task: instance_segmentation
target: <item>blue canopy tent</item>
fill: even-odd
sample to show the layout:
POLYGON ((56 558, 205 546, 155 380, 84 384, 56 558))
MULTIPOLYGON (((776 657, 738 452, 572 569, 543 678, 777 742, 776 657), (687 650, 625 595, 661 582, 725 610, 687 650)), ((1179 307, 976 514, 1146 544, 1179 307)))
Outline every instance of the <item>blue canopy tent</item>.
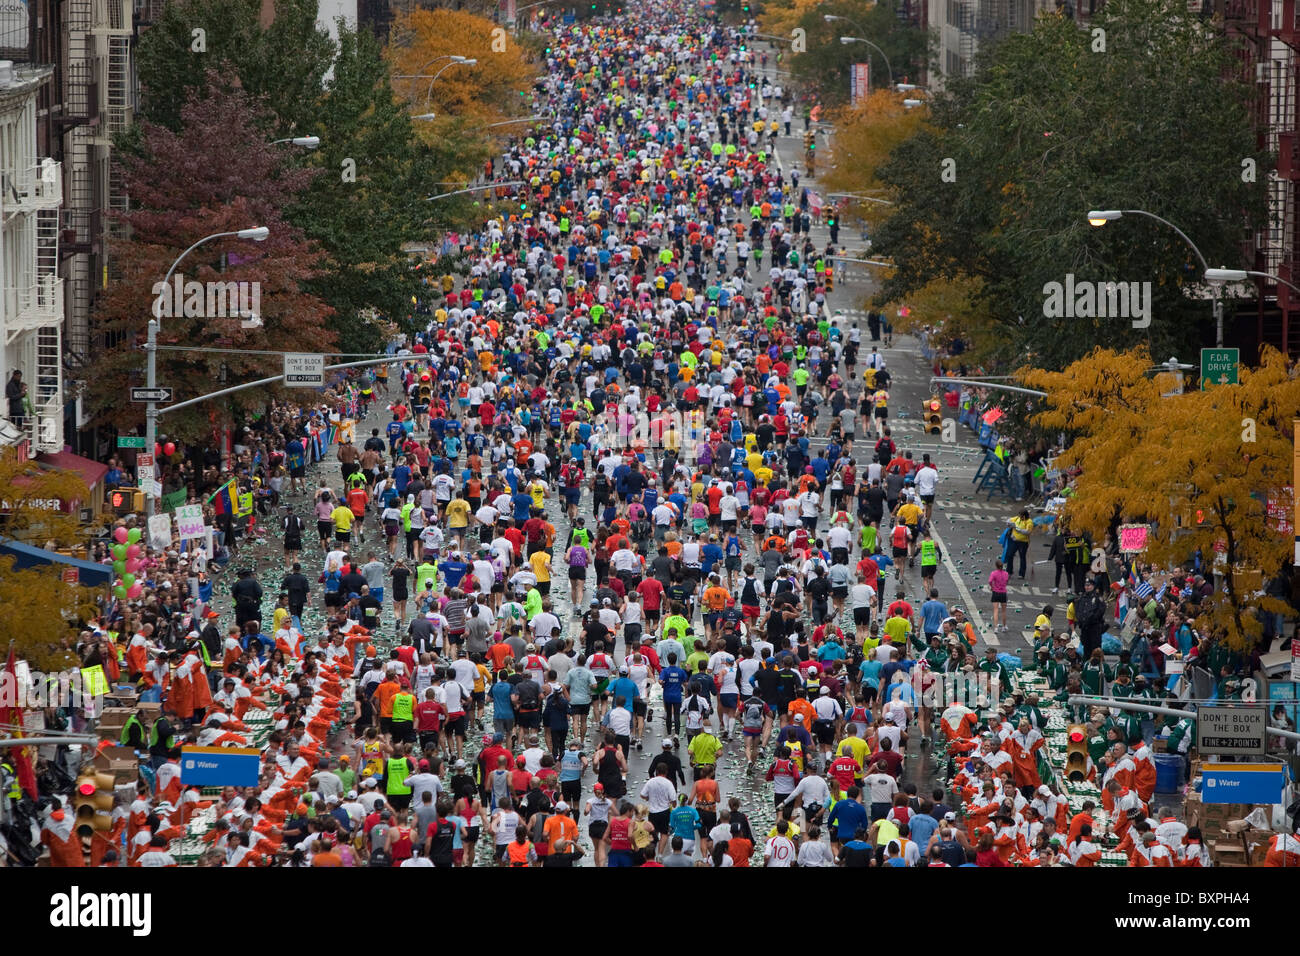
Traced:
POLYGON ((23 544, 13 541, 0 539, 0 557, 7 556, 14 558, 15 568, 20 570, 52 564, 67 568, 76 568, 79 583, 88 586, 107 586, 112 583, 113 573, 111 566, 83 560, 59 553, 23 544))

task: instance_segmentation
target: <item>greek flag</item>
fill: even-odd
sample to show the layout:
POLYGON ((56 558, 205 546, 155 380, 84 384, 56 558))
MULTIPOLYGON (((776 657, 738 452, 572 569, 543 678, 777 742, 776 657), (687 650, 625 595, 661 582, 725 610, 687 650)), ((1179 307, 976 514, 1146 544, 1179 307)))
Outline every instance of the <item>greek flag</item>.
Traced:
POLYGON ((1135 587, 1135 594, 1144 602, 1154 594, 1154 588, 1148 581, 1142 581, 1135 587))

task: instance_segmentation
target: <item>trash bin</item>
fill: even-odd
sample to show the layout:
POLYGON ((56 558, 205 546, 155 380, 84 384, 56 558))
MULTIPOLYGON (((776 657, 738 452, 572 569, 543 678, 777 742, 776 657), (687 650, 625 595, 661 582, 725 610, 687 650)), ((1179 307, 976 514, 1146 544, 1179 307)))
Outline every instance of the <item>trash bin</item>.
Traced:
POLYGON ((1160 793, 1179 793, 1185 782, 1185 760, 1181 754, 1165 753, 1152 754, 1156 769, 1156 775, 1155 792, 1160 793))

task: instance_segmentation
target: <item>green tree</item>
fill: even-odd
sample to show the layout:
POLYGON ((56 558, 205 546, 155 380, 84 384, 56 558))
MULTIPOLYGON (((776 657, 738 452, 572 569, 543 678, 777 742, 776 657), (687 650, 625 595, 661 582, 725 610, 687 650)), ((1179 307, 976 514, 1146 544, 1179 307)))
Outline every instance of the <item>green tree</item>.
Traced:
POLYGON ((141 36, 135 59, 142 91, 142 116, 177 130, 188 92, 205 89, 208 69, 229 70, 253 99, 263 101, 277 121, 279 136, 314 135, 313 124, 319 121, 322 84, 336 50, 327 32, 317 26, 318 0, 276 0, 274 22, 266 29, 260 25, 261 0, 179 0, 167 4, 159 20, 141 36), (202 30, 202 52, 198 52, 195 30, 202 30))
POLYGON ((427 144, 416 136, 408 112, 394 97, 382 51, 368 30, 356 31, 340 23, 338 55, 325 89, 316 126, 322 144, 307 160, 323 171, 288 209, 288 217, 328 252, 329 264, 304 287, 335 308, 329 325, 338 334, 340 351, 351 353, 382 351, 385 319, 404 325, 411 312, 411 298, 420 288, 420 276, 412 270, 402 244, 431 235, 436 228, 458 225, 457 207, 422 202, 434 182, 448 177, 469 151, 462 135, 455 133, 427 144))
POLYGON ((1094 230, 1083 216, 1094 208, 1146 209, 1178 224, 1199 246, 1211 264, 1238 261, 1238 247, 1265 219, 1265 174, 1256 183, 1242 181, 1243 158, 1266 170, 1270 159, 1257 150, 1252 121, 1253 88, 1235 78, 1234 42, 1166 0, 1113 0, 1094 17, 1090 26, 1104 30, 1104 53, 1097 50, 1098 35, 1057 17, 1041 17, 1031 33, 1014 35, 982 52, 975 76, 954 81, 932 104, 930 123, 896 149, 878 177, 897 190, 898 203, 875 234, 875 252, 892 258, 899 268, 884 285, 877 302, 899 301, 933 281, 965 273, 980 281, 989 311, 999 324, 999 359, 1005 364, 1056 367, 1085 354, 1099 341, 1123 345, 1145 343, 1153 355, 1188 354, 1207 332, 1211 311, 1208 301, 1188 297, 1198 280, 1196 260, 1177 234, 1155 222, 1133 216, 1094 230), (1069 274, 1088 281, 1151 281, 1154 301, 1150 328, 1136 330, 1129 319, 1046 319, 1044 286, 1069 274))
POLYGON ((847 103, 850 97, 850 68, 853 63, 868 62, 871 90, 888 88, 891 70, 894 82, 899 83, 916 78, 927 61, 929 37, 925 31, 899 19, 896 0, 883 0, 865 8, 853 0, 833 0, 803 9, 795 24, 806 31, 807 51, 789 57, 790 70, 795 79, 815 93, 822 103, 831 106, 847 103), (878 51, 863 43, 841 44, 839 37, 860 36, 880 48, 888 59, 889 69, 878 51), (845 17, 846 20, 825 21, 826 14, 845 17))

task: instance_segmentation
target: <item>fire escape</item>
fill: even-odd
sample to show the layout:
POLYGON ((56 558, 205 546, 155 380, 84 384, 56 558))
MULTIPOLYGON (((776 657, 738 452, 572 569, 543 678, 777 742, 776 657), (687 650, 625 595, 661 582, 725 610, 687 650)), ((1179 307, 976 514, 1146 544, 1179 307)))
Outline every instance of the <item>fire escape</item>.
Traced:
MULTIPOLYGON (((1300 33, 1295 0, 1276 0, 1265 8, 1261 0, 1237 0, 1227 3, 1223 12, 1228 28, 1251 41, 1250 49, 1257 55, 1252 69, 1260 88, 1258 126, 1261 148, 1277 154, 1276 173, 1267 180, 1270 222, 1250 249, 1256 270, 1277 275, 1291 282, 1300 282, 1300 264, 1297 260, 1296 188, 1300 175, 1300 133, 1297 129, 1297 54, 1300 50, 1300 33)), ((1260 345, 1272 345, 1290 357, 1300 356, 1300 334, 1292 333, 1291 321, 1300 311, 1300 298, 1283 284, 1266 284, 1258 306, 1255 331, 1260 345)))
POLYGON ((114 137, 127 129, 132 117, 131 65, 132 11, 130 0, 65 0, 63 7, 66 26, 64 109, 59 121, 64 128, 66 160, 70 175, 67 206, 63 214, 64 266, 68 284, 69 307, 65 358, 70 371, 86 367, 98 344, 92 340, 90 320, 97 297, 113 264, 106 240, 119 235, 122 228, 111 219, 112 212, 127 209, 125 190, 114 174, 111 156, 114 137))
POLYGON ((3 289, 6 300, 5 347, 16 350, 20 360, 14 365, 27 370, 32 413, 24 422, 30 446, 37 451, 61 451, 63 447, 63 399, 61 325, 63 321, 63 280, 59 275, 60 206, 62 202, 61 164, 46 158, 35 165, 16 172, 14 182, 5 177, 5 216, 31 216, 33 223, 30 271, 14 277, 16 284, 3 289))

